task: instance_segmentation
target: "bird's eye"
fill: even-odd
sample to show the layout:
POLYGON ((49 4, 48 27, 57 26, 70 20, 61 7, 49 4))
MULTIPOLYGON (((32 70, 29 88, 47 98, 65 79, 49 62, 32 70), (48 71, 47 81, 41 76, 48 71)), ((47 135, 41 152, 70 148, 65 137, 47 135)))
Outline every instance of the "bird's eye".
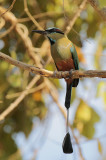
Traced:
POLYGON ((62 32, 58 29, 56 29, 57 32, 62 32))

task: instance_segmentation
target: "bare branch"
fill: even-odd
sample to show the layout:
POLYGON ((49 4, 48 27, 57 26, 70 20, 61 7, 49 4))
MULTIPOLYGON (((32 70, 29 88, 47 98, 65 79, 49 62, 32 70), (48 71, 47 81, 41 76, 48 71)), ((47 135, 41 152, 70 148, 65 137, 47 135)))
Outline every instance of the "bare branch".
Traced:
MULTIPOLYGON (((45 83, 41 83, 41 84, 34 88, 31 88, 28 93, 30 93, 28 94, 34 93, 44 88, 45 88, 45 83)), ((16 92, 18 93, 8 94, 6 96, 7 99, 15 98, 19 96, 21 96, 19 95, 23 92, 16 92)))
POLYGON ((66 72, 60 71, 56 71, 54 72, 39 68, 32 65, 29 65, 25 63, 15 60, 9 56, 1 52, 0 53, 0 59, 2 59, 13 65, 14 65, 22 69, 26 70, 30 72, 32 72, 36 74, 38 74, 45 77, 58 78, 58 79, 65 78, 73 78, 71 79, 80 78, 84 78, 82 77, 91 78, 95 77, 102 78, 106 78, 106 70, 101 71, 97 70, 80 71, 78 70, 64 71, 66 72))
POLYGON ((79 7, 76 13, 73 18, 69 23, 69 24, 66 28, 66 29, 65 33, 68 34, 72 28, 75 23, 77 19, 80 15, 80 13, 84 10, 87 0, 83 0, 83 1, 79 7))
POLYGON ((106 23, 106 7, 104 8, 100 8, 98 2, 98 0, 88 0, 88 1, 91 5, 97 12, 106 23))
POLYGON ((42 30, 42 28, 39 24, 33 17, 30 13, 27 6, 27 0, 24 0, 24 9, 29 18, 30 18, 37 28, 42 30))
MULTIPOLYGON (((24 46, 25 46, 27 50, 29 55, 37 65, 38 66, 40 66, 41 68, 40 60, 37 55, 36 56, 33 50, 34 47, 33 46, 31 40, 28 36, 28 30, 26 26, 20 23, 17 23, 17 19, 13 13, 9 12, 7 12, 7 13, 3 15, 3 19, 4 17, 5 21, 9 21, 12 25, 15 25, 14 28, 16 32, 21 38, 22 42, 23 40, 24 46)), ((0 13, 5 12, 6 10, 6 9, 0 6, 0 13)))
POLYGON ((2 33, 0 34, 0 38, 3 38, 4 37, 11 32, 14 28, 16 24, 14 23, 15 24, 11 25, 11 27, 2 33))
MULTIPOLYGON (((61 16, 63 15, 63 12, 58 12, 50 11, 52 12, 47 12, 36 14, 38 15, 33 15, 33 18, 37 19, 40 18, 40 19, 46 17, 47 18, 48 17, 52 18, 51 17, 57 16, 56 17, 58 16, 56 15, 61 16)), ((22 23, 27 22, 32 20, 28 17, 26 18, 22 18, 18 19, 18 20, 19 23, 24 22, 22 23)))
POLYGON ((0 114, 0 121, 4 120, 6 116, 10 114, 17 106, 18 108, 18 105, 25 97, 29 92, 29 89, 33 87, 35 83, 39 80, 40 76, 38 74, 37 77, 36 75, 28 85, 26 88, 26 90, 22 92, 20 96, 12 103, 10 105, 5 111, 0 114))
POLYGON ((13 0, 13 1, 10 7, 0 15, 0 17, 4 15, 4 14, 12 9, 16 1, 17 0, 13 0))

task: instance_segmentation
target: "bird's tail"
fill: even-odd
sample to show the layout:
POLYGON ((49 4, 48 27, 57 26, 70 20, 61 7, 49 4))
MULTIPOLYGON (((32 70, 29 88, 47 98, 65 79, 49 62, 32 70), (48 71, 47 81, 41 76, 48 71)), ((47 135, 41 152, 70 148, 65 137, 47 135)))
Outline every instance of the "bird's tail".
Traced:
POLYGON ((72 87, 77 87, 78 83, 79 83, 79 79, 74 79, 72 85, 72 87))
POLYGON ((79 83, 79 79, 74 79, 73 82, 69 83, 68 82, 66 83, 67 87, 66 92, 65 102, 65 106, 67 109, 67 124, 66 131, 66 135, 63 141, 63 146, 62 144, 63 152, 66 153, 72 153, 73 151, 72 145, 69 132, 68 129, 69 114, 69 112, 71 97, 72 87, 77 87, 78 83, 79 83))
POLYGON ((65 106, 68 110, 70 106, 71 94, 72 88, 72 84, 70 84, 66 83, 67 87, 66 92, 65 102, 65 106))
POLYGON ((71 140, 70 135, 68 129, 69 114, 69 110, 70 106, 71 95, 72 87, 73 83, 71 83, 71 84, 67 82, 66 84, 67 86, 66 93, 65 102, 65 106, 67 109, 67 123, 66 132, 66 136, 64 138, 62 148, 63 148, 63 152, 66 153, 72 153, 73 151, 71 140))

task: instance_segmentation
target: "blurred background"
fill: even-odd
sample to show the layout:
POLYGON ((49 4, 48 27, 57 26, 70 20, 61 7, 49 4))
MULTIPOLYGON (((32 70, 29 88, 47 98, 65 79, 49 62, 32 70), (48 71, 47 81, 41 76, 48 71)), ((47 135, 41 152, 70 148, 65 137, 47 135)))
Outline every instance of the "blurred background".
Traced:
MULTIPOLYGON (((47 79, 20 69, 0 59, 0 113, 6 110, 12 104, 17 107, 0 122, 0 160, 66 160, 106 160, 106 79, 94 78, 82 78, 77 88, 74 88, 72 92, 72 100, 70 110, 70 131, 74 153, 65 155, 62 150, 62 142, 65 135, 66 129, 64 114, 66 111, 64 106, 65 92, 65 80, 51 79, 52 78, 47 79)), ((45 37, 32 33, 32 29, 37 29, 41 27, 44 29, 55 26, 66 32, 69 39, 75 44, 79 59, 80 65, 80 70, 106 70, 106 27, 102 13, 105 13, 106 0, 93 1, 96 5, 96 11, 88 1, 84 4, 81 12, 77 17, 71 30, 67 31, 67 27, 70 27, 70 24, 84 1, 80 0, 35 0, 17 0, 14 5, 11 11, 0 17, 0 51, 8 55, 17 60, 49 70, 56 70, 55 66, 51 57, 50 49, 50 45, 48 41, 45 37), (31 19, 31 14, 35 20, 31 19), (28 6, 28 10, 24 9, 28 6)), ((0 15, 11 5, 12 1, 10 0, 0 0, 0 15)))

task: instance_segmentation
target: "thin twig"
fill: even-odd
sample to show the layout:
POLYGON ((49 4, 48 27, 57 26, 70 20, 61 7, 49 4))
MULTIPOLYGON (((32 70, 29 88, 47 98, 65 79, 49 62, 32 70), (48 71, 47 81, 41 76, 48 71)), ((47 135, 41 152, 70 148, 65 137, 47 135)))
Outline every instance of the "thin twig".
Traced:
POLYGON ((13 0, 12 4, 10 6, 6 11, 1 14, 0 13, 0 17, 4 15, 4 14, 12 9, 16 1, 17 0, 13 0))
MULTIPOLYGON (((29 94, 34 93, 44 88, 45 87, 45 83, 41 83, 41 84, 34 88, 31 88, 28 93, 29 94)), ((19 96, 20 96, 20 93, 21 95, 23 91, 21 92, 19 92, 11 94, 6 95, 7 100, 8 99, 15 98, 19 96)))
POLYGON ((26 90, 22 92, 20 96, 12 103, 10 105, 7 109, 0 114, 0 121, 4 120, 6 116, 10 114, 17 106, 18 108, 18 105, 25 97, 29 92, 29 89, 33 87, 35 83, 39 80, 40 76, 38 75, 34 77, 31 82, 30 82, 26 88, 26 90))
POLYGON ((67 18, 65 12, 65 4, 64 0, 63 1, 63 7, 64 19, 67 20, 67 18))
POLYGON ((39 68, 32 65, 29 65, 25 63, 21 62, 17 60, 15 60, 9 56, 1 52, 0 53, 0 59, 7 61, 7 62, 16 66, 20 68, 36 74, 38 74, 45 77, 58 78, 58 79, 65 78, 73 78, 71 79, 80 78, 84 78, 82 77, 91 78, 95 77, 102 78, 106 78, 106 70, 95 70, 81 71, 77 70, 67 71, 62 72, 64 71, 54 71, 56 72, 49 71, 45 69, 39 68))
MULTIPOLYGON (((40 19, 45 17, 48 18, 46 17, 50 17, 54 16, 52 17, 59 15, 63 15, 63 12, 56 12, 52 11, 54 12, 48 12, 40 13, 36 15, 33 15, 33 18, 37 19, 41 18, 40 19)), ((24 22, 22 23, 27 22, 32 20, 28 17, 26 18, 22 18, 18 19, 18 22, 20 23, 24 22)))
POLYGON ((76 13, 73 18, 69 23, 69 24, 66 28, 66 29, 65 33, 68 34, 72 28, 75 23, 77 19, 80 15, 80 13, 84 10, 87 0, 83 0, 83 1, 79 7, 76 13))
POLYGON ((97 0, 88 0, 88 1, 91 5, 97 12, 104 21, 106 22, 106 7, 104 8, 100 8, 97 0))
MULTIPOLYGON (((23 41, 24 45, 26 48, 30 57, 33 59, 34 63, 36 63, 37 66, 41 67, 40 63, 40 59, 38 58, 37 54, 34 53, 33 48, 34 48, 32 44, 31 40, 28 36, 28 30, 26 26, 20 23, 17 23, 17 19, 13 13, 9 12, 7 12, 5 16, 5 13, 3 17, 5 20, 5 21, 9 21, 12 25, 16 24, 14 28, 14 29, 19 36, 20 36, 22 41, 23 41)), ((0 6, 0 13, 5 12, 6 9, 0 6)))
POLYGON ((14 28, 16 24, 15 23, 11 25, 11 27, 2 33, 0 34, 0 38, 2 38, 9 34, 14 28))
POLYGON ((0 6, 0 14, 4 13, 5 11, 6 13, 6 14, 3 15, 3 19, 7 22, 8 21, 12 24, 17 22, 17 19, 13 13, 9 11, 7 12, 6 11, 6 9, 0 6))
POLYGON ((33 17, 30 13, 28 9, 27 2, 28 1, 24 0, 24 9, 29 18, 30 18, 37 28, 42 30, 43 29, 39 24, 33 17))

